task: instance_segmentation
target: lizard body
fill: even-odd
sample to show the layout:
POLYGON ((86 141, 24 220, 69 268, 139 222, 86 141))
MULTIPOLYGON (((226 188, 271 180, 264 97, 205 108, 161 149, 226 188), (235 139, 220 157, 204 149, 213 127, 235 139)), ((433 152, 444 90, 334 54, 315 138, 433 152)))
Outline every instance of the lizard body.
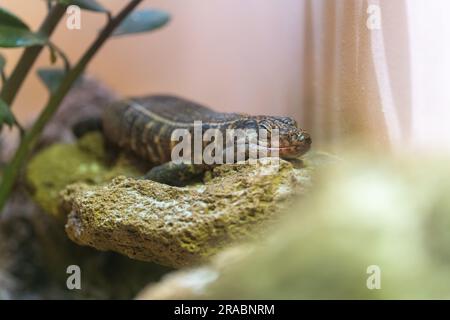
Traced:
POLYGON ((278 149, 280 157, 286 159, 295 158, 307 152, 311 144, 311 139, 308 133, 298 127, 294 119, 288 117, 266 116, 255 116, 237 113, 220 113, 198 104, 178 97, 160 95, 126 100, 117 102, 111 105, 104 113, 102 121, 103 128, 106 138, 121 148, 131 151, 155 165, 160 165, 170 161, 172 148, 179 142, 171 139, 172 132, 177 129, 187 129, 193 137, 194 121, 202 121, 202 133, 209 129, 217 129, 225 135, 228 129, 265 129, 270 133, 274 128, 279 130, 279 142, 278 149))

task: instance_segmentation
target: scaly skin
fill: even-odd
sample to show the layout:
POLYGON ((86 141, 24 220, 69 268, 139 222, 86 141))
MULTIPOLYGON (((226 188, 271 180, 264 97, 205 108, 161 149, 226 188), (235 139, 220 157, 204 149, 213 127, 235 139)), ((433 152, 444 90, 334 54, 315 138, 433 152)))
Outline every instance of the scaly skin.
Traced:
MULTIPOLYGON (((120 101, 107 108, 102 120, 106 138, 121 148, 132 151, 142 158, 156 165, 167 163, 171 160, 171 151, 178 141, 171 141, 171 135, 174 129, 188 129, 193 137, 193 121, 202 121, 202 133, 211 128, 219 129, 224 135, 227 129, 266 129, 269 133, 269 143, 270 141, 270 132, 274 129, 279 129, 279 143, 278 150, 280 158, 289 159, 299 157, 310 149, 311 139, 308 133, 298 127, 296 121, 289 117, 265 116, 255 116, 233 113, 219 113, 200 105, 180 98, 169 96, 152 96, 142 98, 120 101)), ((274 149, 268 144, 267 149, 274 149)))

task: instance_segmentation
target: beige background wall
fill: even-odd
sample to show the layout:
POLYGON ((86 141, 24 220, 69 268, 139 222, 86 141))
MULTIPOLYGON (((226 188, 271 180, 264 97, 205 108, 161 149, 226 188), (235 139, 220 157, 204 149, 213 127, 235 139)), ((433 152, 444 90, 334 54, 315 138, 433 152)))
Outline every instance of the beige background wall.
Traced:
MULTIPOLYGON (((154 33, 112 40, 102 50, 90 66, 89 72, 123 95, 140 95, 154 93, 172 93, 196 100, 218 110, 295 116, 304 127, 312 132, 315 143, 321 142, 338 144, 359 135, 376 145, 385 145, 392 138, 407 140, 410 132, 411 116, 410 63, 405 0, 158 0, 148 0, 142 5, 164 9, 172 14, 173 19, 169 26, 154 33), (367 6, 373 3, 380 5, 383 11, 382 29, 373 31, 366 28, 367 6), (387 74, 379 73, 375 62, 387 68, 387 74)), ((53 40, 69 54, 72 61, 76 60, 93 38, 105 19, 102 15, 83 12, 81 31, 69 31, 61 24, 53 40)), ((34 75, 27 82, 14 108, 22 119, 31 119, 46 101, 46 91, 34 75)), ((30 23, 36 28, 46 12, 45 1, 16 0, 2 0, 1 4, 11 9, 30 23)), ((20 50, 1 50, 9 57, 9 70, 19 56, 20 50)), ((116 11, 126 2, 122 0, 103 0, 102 3, 116 11)), ((43 54, 37 66, 48 66, 48 54, 43 54)))
MULTIPOLYGON (((164 9, 172 14, 173 20, 167 27, 152 34, 134 36, 113 40, 107 44, 90 66, 89 71, 123 95, 137 95, 162 92, 178 94, 205 103, 219 110, 283 114, 299 103, 296 92, 298 84, 300 64, 298 35, 300 27, 300 8, 298 0, 277 0, 277 6, 270 0, 189 0, 155 0, 145 1, 144 5, 164 9)), ((73 61, 82 53, 104 21, 103 15, 82 12, 82 31, 70 31, 61 26, 55 36, 55 42, 65 49, 73 61)), ((27 82, 22 95, 14 108, 20 111, 21 117, 29 118, 36 113, 46 100, 45 92, 35 76, 27 82)), ((32 26, 37 27, 46 11, 44 1, 16 0, 5 0, 0 2, 28 21, 32 26)), ((20 50, 1 50, 9 57, 9 67, 14 65, 20 50)), ((115 10, 124 5, 124 0, 110 0, 102 2, 115 10)), ((38 66, 45 66, 48 62, 48 55, 44 54, 39 61, 38 66)))

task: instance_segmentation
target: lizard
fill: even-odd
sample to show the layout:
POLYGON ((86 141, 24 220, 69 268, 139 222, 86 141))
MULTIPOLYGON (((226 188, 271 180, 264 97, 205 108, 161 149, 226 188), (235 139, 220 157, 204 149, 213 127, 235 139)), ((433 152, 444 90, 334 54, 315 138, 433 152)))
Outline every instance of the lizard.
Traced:
MULTIPOLYGON (((251 115, 240 113, 221 113, 199 104, 182 98, 168 95, 155 95, 121 100, 113 103, 104 110, 100 125, 107 141, 124 150, 130 151, 143 160, 148 161, 154 166, 144 177, 155 181, 177 186, 182 186, 188 181, 204 173, 211 166, 180 163, 171 162, 171 153, 174 146, 177 142, 171 139, 173 131, 177 129, 187 129, 192 135, 194 128, 194 121, 201 121, 202 134, 209 129, 217 129, 224 134, 227 129, 252 129, 257 130, 264 129, 270 134, 275 129, 279 130, 279 142, 276 147, 280 158, 285 159, 295 159, 304 154, 310 149, 312 141, 310 135, 298 126, 296 121, 291 117, 251 115)), ((266 148, 271 149, 271 145, 266 143, 266 148)))

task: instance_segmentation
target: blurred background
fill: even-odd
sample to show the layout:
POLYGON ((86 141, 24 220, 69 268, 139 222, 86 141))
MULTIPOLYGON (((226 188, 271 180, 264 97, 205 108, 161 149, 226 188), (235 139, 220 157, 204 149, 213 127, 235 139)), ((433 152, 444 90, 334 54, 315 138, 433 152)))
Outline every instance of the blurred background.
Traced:
MULTIPOLYGON (((312 132, 315 143, 324 146, 344 146, 356 137, 364 139, 368 146, 429 148, 450 149, 450 91, 446 87, 450 71, 449 50, 450 28, 446 22, 450 4, 448 0, 331 0, 147 0, 143 5, 162 9, 172 13, 172 21, 168 26, 154 33, 114 39, 104 47, 88 69, 90 73, 124 96, 169 93, 186 97, 221 111, 287 115, 293 115, 302 126, 312 132), (368 19, 381 19, 380 28, 368 28, 368 19), (379 8, 381 12, 367 11, 371 5, 379 8)), ((105 22, 104 15, 82 11, 81 30, 68 30, 63 20, 53 39, 75 62, 105 22)), ((47 92, 35 75, 29 77, 13 108, 23 123, 32 121, 46 101, 47 92)), ((46 12, 45 1, 13 0, 1 0, 0 4, 23 18, 34 28, 38 27, 46 12)), ((22 50, 1 50, 8 59, 7 71, 11 72, 22 50)), ((109 0, 100 2, 115 11, 125 4, 123 0, 109 0)), ((48 66, 50 53, 45 52, 40 58, 36 67, 48 66)))

